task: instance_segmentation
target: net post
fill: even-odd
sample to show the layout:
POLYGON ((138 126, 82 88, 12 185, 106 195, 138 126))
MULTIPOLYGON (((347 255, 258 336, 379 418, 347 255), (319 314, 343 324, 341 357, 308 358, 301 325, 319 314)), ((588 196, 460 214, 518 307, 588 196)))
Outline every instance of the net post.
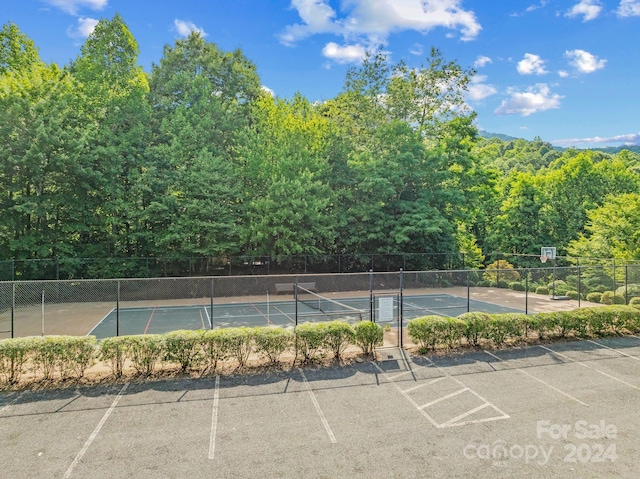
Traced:
POLYGON ((298 324, 298 288, 297 277, 296 279, 293 287, 294 291, 294 295, 295 313, 295 326, 299 325, 298 324))
POLYGON ((116 306, 116 336, 120 336, 120 289, 121 283, 120 285, 120 280, 117 280, 117 285, 116 306))
POLYGON ((374 304, 373 283, 374 279, 373 278, 373 269, 369 269, 369 280, 370 278, 369 284, 370 288, 369 303, 370 321, 374 323, 374 309, 375 305, 374 304))
POLYGON ((211 282, 210 301, 210 329, 213 329, 213 316, 214 296, 214 280, 215 279, 211 278, 211 282))
POLYGON ((578 266, 578 307, 580 307, 581 301, 581 268, 582 267, 578 266))

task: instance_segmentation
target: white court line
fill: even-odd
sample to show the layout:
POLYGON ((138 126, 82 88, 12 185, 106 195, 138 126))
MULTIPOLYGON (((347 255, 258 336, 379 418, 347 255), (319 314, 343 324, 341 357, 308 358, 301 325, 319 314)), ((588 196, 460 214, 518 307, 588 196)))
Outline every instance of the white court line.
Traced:
POLYGON ((327 433, 328 433, 331 443, 337 443, 336 439, 322 411, 313 391, 310 386, 306 377, 302 369, 298 367, 298 369, 302 376, 303 380, 318 414, 319 415, 327 433))
POLYGON ((422 409, 421 409, 419 405, 389 377, 388 377, 384 371, 376 362, 371 363, 379 370, 381 374, 389 383, 393 384, 396 389, 413 405, 415 409, 419 412, 433 425, 437 428, 442 427, 422 409))
POLYGON ((419 384, 413 387, 404 390, 405 393, 408 393, 428 385, 430 385, 440 381, 441 380, 446 379, 446 376, 443 376, 436 378, 426 383, 419 384))
MULTIPOLYGON (((516 368, 515 370, 543 384, 562 395, 572 400, 577 402, 582 405, 587 407, 589 405, 563 391, 548 383, 539 378, 520 368, 516 368)), ((504 362, 503 359, 487 351, 483 351, 488 355, 499 360, 499 361, 504 362)))
POLYGON ((208 460, 213 460, 215 452, 216 437, 218 418, 219 389, 220 380, 220 376, 217 374, 215 384, 213 404, 212 413, 212 424, 210 434, 210 444, 208 456, 208 460))
POLYGON ((610 350, 618 353, 624 356, 640 361, 640 358, 626 353, 617 349, 615 349, 605 345, 592 340, 587 340, 587 341, 592 343, 610 350))
POLYGON ((640 387, 636 386, 625 381, 621 379, 611 375, 605 372, 579 361, 577 361, 569 357, 544 346, 540 345, 538 347, 545 349, 554 354, 567 359, 575 363, 592 370, 601 374, 609 378, 622 383, 636 390, 640 391, 640 387))
POLYGON ((107 411, 106 411, 101 420, 81 449, 65 473, 63 478, 68 479, 71 475, 75 467, 80 461, 90 446, 97 436, 118 403, 120 399, 128 387, 129 383, 125 383, 107 411))
POLYGON ((203 308, 205 312, 205 314, 209 323, 209 327, 212 328, 212 321, 206 306, 203 306, 203 308))
POLYGON ((87 334, 87 336, 90 336, 93 331, 108 317, 117 309, 115 308, 111 308, 113 309, 97 323, 87 334))
POLYGON ((444 400, 449 399, 463 393, 470 390, 466 387, 462 389, 444 396, 425 404, 420 406, 420 409, 424 409, 427 408, 444 400))

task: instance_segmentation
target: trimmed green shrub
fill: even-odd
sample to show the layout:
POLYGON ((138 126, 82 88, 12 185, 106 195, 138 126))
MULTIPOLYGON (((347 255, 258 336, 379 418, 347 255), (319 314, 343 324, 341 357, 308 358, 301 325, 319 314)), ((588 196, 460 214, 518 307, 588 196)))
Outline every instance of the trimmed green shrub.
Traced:
POLYGON ((622 286, 616 289, 616 296, 620 296, 624 298, 627 297, 631 298, 640 296, 640 284, 631 283, 626 285, 626 287, 622 286))
POLYGON ((632 307, 640 308, 640 297, 632 297, 629 301, 629 306, 634 306, 632 307))
POLYGON ((102 361, 108 364, 111 369, 113 375, 117 378, 122 376, 125 363, 128 357, 130 345, 128 340, 129 336, 121 336, 117 337, 109 337, 101 340, 98 347, 98 358, 102 361))
POLYGON ((509 288, 515 291, 525 291, 525 285, 524 285, 520 282, 513 282, 509 284, 509 288))
POLYGON ((203 359, 205 363, 205 369, 210 369, 214 372, 217 367, 218 362, 227 358, 229 354, 229 341, 227 341, 227 337, 224 333, 224 329, 210 329, 204 331, 201 338, 201 343, 203 354, 203 359))
POLYGON ((41 373, 44 379, 51 379, 57 369, 62 369, 65 355, 62 338, 61 336, 46 336, 42 337, 34 337, 30 338, 32 347, 32 356, 34 371, 41 373))
POLYGON ((240 327, 238 328, 224 328, 221 333, 228 348, 229 354, 237 360, 239 364, 239 368, 244 368, 253 349, 253 328, 240 327))
POLYGON ((490 317, 489 313, 477 312, 469 312, 458 316, 458 319, 464 321, 466 326, 464 335, 469 343, 473 346, 478 346, 480 338, 486 338, 488 324, 490 317))
POLYGON ((520 337, 522 334, 521 323, 519 315, 511 314, 492 314, 490 317, 484 334, 486 338, 490 340, 498 347, 499 347, 505 343, 507 339, 520 337))
POLYGON ((295 331, 295 341, 296 357, 301 354, 304 362, 310 361, 320 352, 324 342, 324 334, 321 323, 307 323, 296 326, 295 331))
POLYGON ((600 309, 609 309, 613 310, 616 317, 614 324, 616 330, 625 329, 632 333, 636 333, 640 331, 640 311, 634 307, 628 306, 612 306, 605 308, 597 308, 600 309))
POLYGON ((586 297, 587 301, 595 303, 600 303, 602 298, 602 293, 598 292, 592 292, 586 295, 586 297))
POLYGON ((490 287, 491 284, 490 281, 486 280, 480 280, 482 281, 478 281, 476 284, 477 287, 490 287))
POLYGON ((411 339, 423 349, 429 348, 433 348, 438 344, 444 344, 449 348, 453 347, 460 342, 466 331, 466 323, 462 320, 458 318, 451 318, 432 315, 414 319, 409 321, 407 330, 411 339))
POLYGON ((518 281, 521 279, 518 271, 514 270, 514 266, 506 260, 498 260, 488 265, 487 265, 484 271, 483 278, 484 279, 494 283, 498 281, 504 281, 508 284, 509 282, 518 281))
POLYGON ((555 328, 555 320, 554 316, 550 313, 536 313, 538 314, 531 315, 529 319, 529 329, 537 332, 539 339, 544 339, 548 335, 554 334, 555 328))
POLYGON ((73 376, 77 378, 83 377, 86 370, 92 364, 95 359, 98 344, 95 336, 60 336, 62 342, 61 347, 62 352, 60 359, 60 373, 62 377, 66 377, 73 376))
POLYGON ((510 284, 508 281, 504 280, 501 279, 500 281, 496 282, 492 282, 492 286, 499 288, 508 289, 510 284))
POLYGON ((183 372, 193 368, 199 366, 203 358, 201 342, 203 331, 197 330, 178 330, 164 334, 164 358, 165 360, 179 364, 183 372))
POLYGON ((267 326, 254 328, 254 339, 256 346, 256 352, 265 358, 269 360, 270 363, 275 364, 278 360, 280 356, 285 350, 291 346, 293 339, 293 333, 285 328, 274 326, 267 326))
POLYGON ((555 292, 555 295, 565 295, 570 288, 565 281, 561 280, 555 280, 557 281, 552 281, 547 284, 547 288, 550 294, 555 292))
POLYGON ((548 295, 549 293, 549 289, 545 286, 540 286, 535 289, 535 293, 537 294, 544 295, 548 295))
POLYGON ((578 292, 576 291, 567 291, 566 294, 571 300, 578 300, 580 296, 578 292))
POLYGON ((14 384, 18 382, 25 371, 25 366, 32 349, 30 338, 17 338, 13 339, 6 339, 0 340, 0 378, 5 382, 9 384, 14 384))
POLYGON ((324 336, 323 345, 328 349, 333 352, 335 359, 339 359, 350 343, 354 342, 355 336, 355 332, 352 326, 343 321, 332 321, 322 324, 322 331, 324 336))
POLYGON ((139 374, 148 375, 152 374, 157 364, 165 354, 164 336, 157 334, 147 334, 145 335, 138 335, 124 336, 128 348, 127 353, 133 367, 139 374))
POLYGON ((368 321, 360 321, 354 325, 355 337, 355 344, 362 349, 365 354, 373 355, 376 346, 382 346, 384 339, 384 332, 382 327, 375 323, 368 321))
POLYGON ((620 304, 626 304, 626 301, 623 296, 616 295, 613 291, 605 291, 602 295, 600 302, 607 305, 620 304))

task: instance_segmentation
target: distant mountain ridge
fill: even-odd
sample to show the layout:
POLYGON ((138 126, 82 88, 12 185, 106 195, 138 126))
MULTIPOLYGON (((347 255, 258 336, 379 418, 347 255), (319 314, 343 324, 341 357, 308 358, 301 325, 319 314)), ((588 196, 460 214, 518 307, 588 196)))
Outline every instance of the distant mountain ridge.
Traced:
MULTIPOLYGON (((624 146, 609 147, 578 148, 580 149, 598 151, 610 154, 616 154, 621 151, 626 150, 640 154, 640 145, 622 145, 624 146)), ((495 133, 479 130, 478 135, 483 138, 497 138, 503 141, 508 141, 523 140, 523 138, 519 138, 499 133, 495 133)), ((554 145, 553 148, 559 151, 564 151, 568 148, 559 147, 554 145)))

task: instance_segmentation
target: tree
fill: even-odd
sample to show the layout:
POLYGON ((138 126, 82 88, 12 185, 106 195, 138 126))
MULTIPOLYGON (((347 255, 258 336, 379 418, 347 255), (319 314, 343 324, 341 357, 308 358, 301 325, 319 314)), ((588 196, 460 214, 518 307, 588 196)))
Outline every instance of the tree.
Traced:
POLYGON ((81 240, 84 244, 83 253, 88 256, 127 256, 141 253, 140 245, 136 244, 136 231, 142 227, 136 224, 135 214, 140 207, 140 191, 137 183, 145 168, 144 161, 150 114, 150 109, 146 99, 149 89, 146 77, 137 63, 138 45, 121 16, 117 13, 111 20, 101 19, 81 49, 81 53, 71 66, 70 70, 78 81, 85 100, 78 105, 92 120, 86 134, 90 136, 90 148, 85 152, 85 156, 101 179, 96 192, 95 213, 92 224, 81 240))
POLYGON ((585 228, 585 233, 569 243, 567 250, 571 256, 580 257, 613 258, 625 260, 640 260, 640 193, 628 193, 607 197, 603 205, 587 212, 588 221, 585 228))
POLYGON ((335 196, 326 180, 329 171, 330 125, 305 98, 297 94, 291 101, 275 99, 264 94, 255 104, 252 127, 246 131, 240 153, 244 166, 246 212, 242 226, 244 245, 253 252, 270 256, 325 253, 332 248, 335 238, 335 218, 332 214, 335 203, 335 196))
POLYGON ((0 76, 12 71, 14 72, 26 70, 35 65, 41 63, 38 52, 33 41, 20 31, 17 25, 10 22, 3 25, 0 31, 0 76))
POLYGON ((242 165, 237 156, 240 132, 249 126, 252 102, 262 94, 256 68, 239 50, 225 52, 195 32, 187 38, 166 46, 160 64, 154 65, 150 81, 149 102, 153 110, 152 122, 153 140, 148 152, 151 163, 142 180, 146 192, 143 197, 140 221, 145 224, 144 233, 145 240, 153 254, 193 254, 216 255, 238 253, 240 246, 240 232, 237 226, 242 216, 243 202, 242 181, 242 165))

